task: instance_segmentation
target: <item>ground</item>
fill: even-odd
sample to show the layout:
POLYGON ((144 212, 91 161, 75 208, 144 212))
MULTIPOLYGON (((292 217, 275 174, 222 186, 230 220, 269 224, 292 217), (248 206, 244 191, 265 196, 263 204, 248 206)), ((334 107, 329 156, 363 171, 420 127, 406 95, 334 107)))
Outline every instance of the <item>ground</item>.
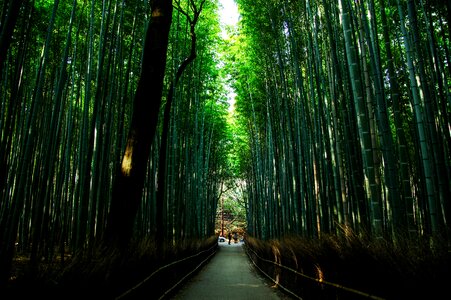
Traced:
POLYGON ((259 275, 251 264, 244 251, 243 247, 243 243, 233 243, 221 242, 218 251, 208 264, 194 277, 186 283, 172 299, 177 300, 183 299, 187 300, 194 299, 261 299, 291 299, 276 288, 272 287, 272 283, 259 275))

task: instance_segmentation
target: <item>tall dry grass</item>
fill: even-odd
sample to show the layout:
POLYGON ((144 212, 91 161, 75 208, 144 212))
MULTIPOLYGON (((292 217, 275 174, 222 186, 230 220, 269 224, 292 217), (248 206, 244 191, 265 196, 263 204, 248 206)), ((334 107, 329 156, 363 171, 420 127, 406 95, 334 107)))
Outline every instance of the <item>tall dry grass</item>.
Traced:
POLYGON ((257 259, 258 266, 279 283, 305 299, 361 299, 370 298, 359 293, 367 294, 386 299, 442 299, 438 295, 449 294, 449 286, 451 282, 451 254, 449 246, 444 239, 436 238, 410 239, 406 237, 401 237, 395 242, 382 239, 373 239, 366 235, 358 235, 346 228, 341 235, 323 235, 317 239, 309 239, 296 236, 292 236, 277 240, 262 241, 248 236, 245 245, 256 252, 258 256, 268 260, 275 261, 305 275, 301 276, 269 263, 257 259), (315 281, 306 277, 314 277, 315 281))
MULTIPOLYGON (((213 247, 217 242, 217 237, 213 236, 205 240, 187 240, 174 245, 166 244, 161 252, 157 252, 157 247, 152 239, 143 240, 132 243, 124 253, 118 250, 101 247, 82 251, 73 255, 62 264, 55 260, 51 263, 45 262, 40 263, 37 269, 32 271, 22 259, 22 270, 10 283, 7 287, 0 287, 0 298, 5 299, 11 298, 20 299, 43 296, 47 299, 81 299, 86 298, 113 299, 145 279, 154 271, 164 266, 213 247)), ((198 264, 202 257, 178 264, 176 268, 165 269, 148 280, 140 293, 146 293, 152 299, 152 293, 157 298, 198 264)))

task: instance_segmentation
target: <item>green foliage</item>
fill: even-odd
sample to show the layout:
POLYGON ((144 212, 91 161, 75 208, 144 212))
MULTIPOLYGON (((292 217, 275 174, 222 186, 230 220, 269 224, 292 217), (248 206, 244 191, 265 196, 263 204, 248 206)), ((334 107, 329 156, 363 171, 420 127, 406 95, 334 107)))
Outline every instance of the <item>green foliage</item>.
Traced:
MULTIPOLYGON (((83 248, 94 247, 104 230, 109 209, 115 174, 120 165, 133 109, 133 101, 142 66, 142 52, 150 10, 148 1, 60 1, 56 8, 57 1, 24 1, 14 32, 13 39, 1 78, 0 135, 1 196, 0 207, 1 238, 11 250, 18 241, 17 253, 31 253, 35 264, 42 255, 51 261, 67 252, 73 253, 83 248)), ((212 235, 220 182, 232 176, 227 155, 232 146, 228 121, 228 106, 220 67, 220 27, 216 1, 206 1, 196 26, 197 42, 197 59, 188 67, 176 89, 176 102, 171 113, 169 155, 167 188, 170 192, 166 200, 165 232, 171 240, 200 239, 212 235)), ((155 180, 160 141, 157 137, 152 146, 143 198, 135 224, 135 239, 147 238, 155 233, 155 180)), ((174 78, 173 74, 190 50, 190 37, 186 15, 174 8, 167 62, 166 85, 174 78)), ((9 271, 6 261, 1 261, 3 276, 9 271)), ((181 9, 187 9, 185 1, 181 1, 181 9)), ((164 90, 163 101, 168 93, 164 90)))
POLYGON ((449 8, 434 2, 432 6, 412 1, 341 1, 339 5, 332 1, 257 1, 239 0, 238 4, 241 15, 240 25, 227 44, 227 69, 236 92, 237 132, 244 132, 239 153, 241 176, 245 178, 249 203, 248 217, 251 231, 260 238, 278 237, 292 233, 314 237, 322 232, 335 233, 338 224, 347 224, 358 230, 372 230, 376 233, 396 237, 401 230, 421 235, 436 230, 450 232, 445 218, 450 215, 449 206, 438 208, 450 188, 449 180, 429 180, 429 174, 446 179, 450 163, 448 119, 442 117, 449 109, 447 86, 450 78, 448 55, 450 39, 444 33, 450 31, 446 12, 449 8), (430 165, 429 156, 420 146, 434 153, 435 167, 430 165), (403 32, 401 16, 404 16, 407 35, 403 32))
MULTIPOLYGON (((258 238, 279 237, 293 233, 312 238, 328 233, 334 234, 343 223, 359 233, 377 227, 396 241, 400 231, 416 236, 449 231, 450 207, 449 203, 451 164, 449 103, 451 75, 449 5, 440 1, 382 1, 319 0, 313 1, 237 0, 242 19, 237 27, 228 27, 228 38, 222 39, 217 0, 206 1, 195 29, 197 37, 197 58, 185 71, 175 90, 175 100, 171 111, 165 205, 165 234, 174 241, 211 236, 223 187, 233 187, 226 195, 228 208, 241 217, 246 209, 248 230, 258 238), (231 88, 236 94, 235 110, 229 110, 228 95, 231 88)), ((67 253, 93 247, 105 228, 115 174, 120 165, 133 108, 133 101, 142 68, 142 51, 150 13, 149 1, 63 1, 38 0, 22 2, 0 78, 0 238, 2 242, 0 260, 14 252, 32 253, 33 264, 43 257, 50 261, 67 253)), ((180 1, 173 12, 165 80, 166 88, 174 79, 174 74, 190 51, 189 1, 180 1)), ((152 236, 155 225, 155 186, 161 141, 157 136, 152 145, 143 197, 135 224, 136 240, 152 236)), ((3 261, 0 270, 9 270, 9 261, 3 261)), ((168 92, 163 90, 163 105, 168 92)))

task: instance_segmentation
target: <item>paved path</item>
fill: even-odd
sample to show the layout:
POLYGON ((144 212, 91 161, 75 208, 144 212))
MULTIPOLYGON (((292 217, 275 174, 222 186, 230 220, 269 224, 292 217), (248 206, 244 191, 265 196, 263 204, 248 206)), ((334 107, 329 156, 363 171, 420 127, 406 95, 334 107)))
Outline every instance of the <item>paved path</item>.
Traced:
POLYGON ((200 272, 184 285, 178 293, 172 299, 176 300, 187 299, 194 299, 198 300, 205 299, 231 299, 235 300, 242 299, 256 299, 260 300, 283 299, 291 299, 279 291, 271 287, 269 283, 255 271, 246 254, 245 253, 241 243, 228 245, 227 242, 219 243, 219 250, 210 261, 200 272))

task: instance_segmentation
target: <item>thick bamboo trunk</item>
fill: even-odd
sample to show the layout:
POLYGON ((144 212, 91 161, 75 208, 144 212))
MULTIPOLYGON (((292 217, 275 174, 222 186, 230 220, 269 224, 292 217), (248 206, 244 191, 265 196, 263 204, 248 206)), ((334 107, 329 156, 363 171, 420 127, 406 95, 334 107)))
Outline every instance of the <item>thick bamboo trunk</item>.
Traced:
POLYGON ((151 19, 147 31, 143 56, 141 76, 135 94, 133 115, 128 135, 126 149, 114 184, 109 217, 105 237, 107 243, 117 243, 121 246, 126 246, 132 236, 136 213, 141 200, 146 171, 146 167, 150 152, 150 146, 154 138, 158 121, 158 116, 160 109, 166 63, 169 32, 172 20, 172 0, 156 0, 151 2, 151 19))

